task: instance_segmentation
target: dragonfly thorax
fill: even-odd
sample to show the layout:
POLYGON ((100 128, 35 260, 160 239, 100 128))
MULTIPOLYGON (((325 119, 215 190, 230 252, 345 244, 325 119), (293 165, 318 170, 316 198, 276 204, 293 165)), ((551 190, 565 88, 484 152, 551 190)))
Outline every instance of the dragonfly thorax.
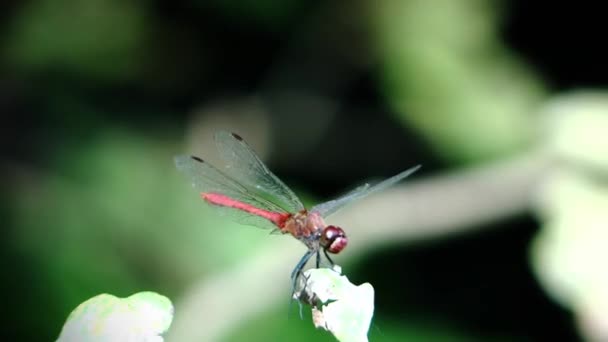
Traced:
POLYGON ((331 225, 326 225, 323 219, 318 213, 303 210, 289 217, 282 228, 282 232, 291 234, 306 245, 311 250, 317 250, 321 248, 332 254, 336 254, 346 247, 348 240, 344 232, 341 228, 331 225))

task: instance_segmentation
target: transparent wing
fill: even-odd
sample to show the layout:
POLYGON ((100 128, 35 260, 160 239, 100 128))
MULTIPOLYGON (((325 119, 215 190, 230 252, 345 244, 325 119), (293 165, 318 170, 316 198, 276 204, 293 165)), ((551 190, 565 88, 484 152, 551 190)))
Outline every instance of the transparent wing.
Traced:
POLYGON ((366 184, 358 187, 352 191, 336 199, 314 206, 311 210, 318 213, 323 217, 326 217, 334 213, 346 205, 354 201, 362 198, 375 192, 381 191, 393 185, 411 174, 420 168, 420 165, 417 165, 377 184, 373 186, 366 184))
POLYGON ((305 208, 296 195, 277 177, 267 168, 252 149, 241 137, 236 134, 224 131, 220 131, 215 134, 215 140, 220 156, 226 164, 224 171, 257 196, 270 200, 285 211, 295 213, 305 208))
MULTIPOLYGON (((186 155, 175 156, 175 162, 177 169, 184 173, 189 179, 193 187, 200 193, 217 193, 225 195, 231 198, 251 205, 261 209, 281 213, 287 213, 283 208, 270 201, 251 192, 248 187, 240 183, 200 158, 186 155)), ((265 228, 276 228, 269 221, 251 214, 232 208, 217 206, 213 205, 220 213, 242 224, 253 225, 265 228)))

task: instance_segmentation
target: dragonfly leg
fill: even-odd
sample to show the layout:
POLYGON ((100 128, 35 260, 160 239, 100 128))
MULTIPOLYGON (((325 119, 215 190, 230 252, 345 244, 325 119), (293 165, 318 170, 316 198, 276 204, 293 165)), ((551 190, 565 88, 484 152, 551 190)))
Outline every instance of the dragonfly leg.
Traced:
POLYGON ((304 268, 306 264, 312 256, 314 252, 314 251, 310 250, 306 252, 306 253, 300 260, 296 266, 293 270, 290 277, 291 277, 292 281, 292 294, 295 292, 296 288, 297 283, 296 285, 297 280, 301 274, 303 269, 304 268))
POLYGON ((316 255, 316 268, 319 268, 320 266, 320 252, 317 248, 316 255))
POLYGON ((331 267, 332 269, 335 264, 328 254, 328 253, 326 249, 323 250, 323 251, 327 259, 330 263, 330 264, 331 267))
MULTIPOLYGON (((297 281, 302 274, 302 271, 306 264, 313 255, 314 251, 309 250, 300 260, 296 266, 291 273, 292 287, 290 302, 289 306, 291 309, 291 304, 293 300, 293 296, 296 290, 297 281)), ((302 303, 298 301, 300 318, 303 319, 302 308, 302 303)))

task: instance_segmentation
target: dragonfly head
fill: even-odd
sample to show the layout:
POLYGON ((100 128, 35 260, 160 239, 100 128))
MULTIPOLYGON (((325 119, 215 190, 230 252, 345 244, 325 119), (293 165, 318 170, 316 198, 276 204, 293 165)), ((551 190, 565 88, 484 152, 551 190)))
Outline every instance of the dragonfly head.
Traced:
POLYGON ((347 246, 348 240, 344 231, 339 227, 328 225, 322 232, 320 240, 320 244, 326 251, 330 253, 337 254, 347 246))

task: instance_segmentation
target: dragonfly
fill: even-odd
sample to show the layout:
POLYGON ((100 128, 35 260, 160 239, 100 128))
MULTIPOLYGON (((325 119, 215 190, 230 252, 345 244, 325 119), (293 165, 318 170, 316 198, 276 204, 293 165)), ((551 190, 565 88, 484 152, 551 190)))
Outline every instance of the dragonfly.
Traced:
POLYGON ((307 250, 291 273, 291 279, 295 288, 296 281, 311 258, 316 255, 316 267, 320 268, 321 250, 333 268, 334 263, 329 254, 338 254, 348 245, 348 237, 341 227, 326 224, 325 219, 346 205, 371 194, 388 188, 419 169, 419 164, 373 186, 365 184, 338 198, 319 204, 307 209, 293 191, 282 182, 277 176, 273 174, 241 136, 227 131, 220 131, 215 134, 214 138, 219 154, 225 165, 221 168, 216 167, 199 157, 190 155, 182 155, 174 157, 177 169, 184 173, 205 202, 239 223, 271 229, 282 234, 289 234, 306 246, 307 250))

